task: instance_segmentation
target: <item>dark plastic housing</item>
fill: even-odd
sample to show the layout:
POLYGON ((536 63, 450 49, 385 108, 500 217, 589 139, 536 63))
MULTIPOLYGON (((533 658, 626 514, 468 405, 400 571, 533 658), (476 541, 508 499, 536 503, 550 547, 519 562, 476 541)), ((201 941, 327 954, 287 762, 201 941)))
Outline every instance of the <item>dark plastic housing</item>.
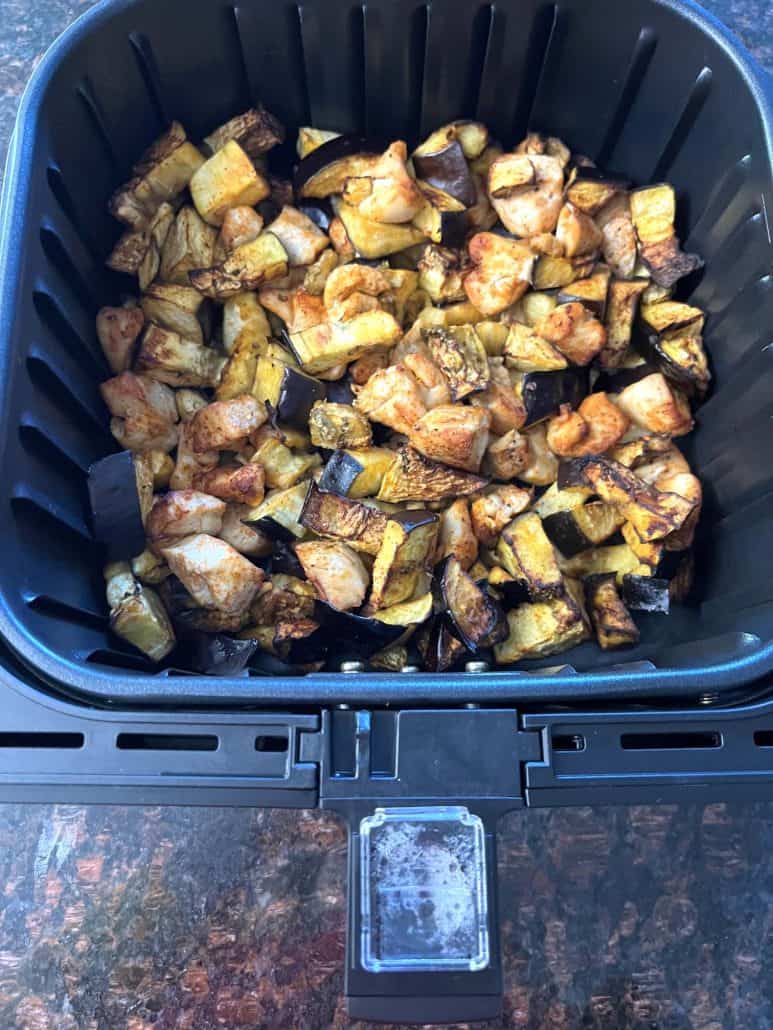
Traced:
MULTIPOLYGON (((0 634, 41 678, 94 700, 140 703, 322 703, 347 700, 451 703, 469 699, 470 677, 375 675, 219 679, 157 672, 106 634, 102 576, 86 518, 86 469, 115 448, 97 386, 108 374, 95 336, 94 317, 98 304, 116 300, 128 284, 104 271, 103 260, 120 229, 107 214, 106 199, 140 152, 176 116, 194 139, 259 99, 287 125, 290 142, 299 123, 406 139, 410 146, 451 117, 478 116, 507 147, 532 127, 560 135, 571 146, 640 184, 668 179, 679 192, 679 232, 687 249, 703 255, 707 268, 683 284, 682 296, 708 310, 706 338, 716 383, 687 447, 707 493, 697 557, 699 602, 678 607, 671 616, 641 615, 642 643, 623 657, 587 645, 528 670, 494 672, 474 680, 476 700, 518 701, 602 697, 694 696, 758 679, 773 666, 773 489, 771 395, 773 285, 767 212, 771 207, 771 105, 764 76, 720 25, 696 7, 659 0, 591 0, 474 2, 399 0, 312 0, 234 5, 218 0, 108 0, 83 16, 45 56, 25 96, 10 155, 2 211, 2 291, 0 295, 0 460, 5 488, 0 513, 4 560, 0 580, 0 634)), ((289 170, 292 143, 277 155, 289 170)))

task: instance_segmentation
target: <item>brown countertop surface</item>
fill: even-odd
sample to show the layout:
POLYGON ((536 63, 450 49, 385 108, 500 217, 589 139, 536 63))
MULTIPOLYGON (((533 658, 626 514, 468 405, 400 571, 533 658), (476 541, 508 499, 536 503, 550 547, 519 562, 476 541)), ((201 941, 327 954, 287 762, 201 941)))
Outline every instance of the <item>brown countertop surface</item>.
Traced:
MULTIPOLYGON (((341 998, 345 902, 345 832, 334 819, 312 812, 236 809, 33 806, 0 805, 0 1029, 39 1030, 212 1030, 223 1027, 316 1028, 350 1026, 341 998)), ((502 1027, 691 1030, 763 1030, 773 1026, 773 981, 768 952, 773 936, 773 804, 547 810, 513 814, 503 822, 500 844, 500 901, 506 992, 502 1027)), ((46 45, 91 2, 0 0, 0 153, 4 152, 23 86, 46 45)), ((707 6, 734 28, 767 67, 773 66, 773 8, 764 0, 713 0, 707 6)))

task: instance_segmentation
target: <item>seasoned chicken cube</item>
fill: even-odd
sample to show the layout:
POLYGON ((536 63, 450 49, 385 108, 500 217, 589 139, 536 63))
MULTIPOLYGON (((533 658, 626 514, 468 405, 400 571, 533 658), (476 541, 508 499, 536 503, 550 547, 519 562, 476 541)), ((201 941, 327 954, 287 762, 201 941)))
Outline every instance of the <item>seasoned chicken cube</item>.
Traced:
POLYGON ((612 271, 613 275, 619 279, 629 279, 633 276, 637 258, 637 239, 631 215, 629 196, 625 193, 618 193, 595 215, 595 220, 602 233, 601 245, 603 258, 612 271))
POLYGON ((498 480, 506 481, 517 477, 527 465, 529 460, 529 447, 527 437, 513 429, 503 435, 494 439, 489 445, 484 456, 484 472, 498 480))
POLYGON ((265 486, 265 476, 263 467, 257 463, 251 462, 243 465, 231 464, 217 467, 194 476, 193 484, 195 489, 203 491, 223 500, 255 507, 263 501, 265 486))
POLYGON ((619 407, 612 402, 603 391, 589 395, 584 399, 577 412, 573 412, 564 405, 559 415, 550 420, 547 432, 547 442, 551 450, 563 457, 579 457, 585 455, 600 454, 617 445, 628 430, 629 420, 619 407))
POLYGON ((175 467, 170 479, 170 487, 175 490, 184 490, 193 488, 195 479, 203 473, 216 467, 219 460, 219 452, 215 450, 198 453, 192 447, 192 415, 186 420, 184 416, 180 426, 175 467))
POLYGON ((141 307, 102 307, 97 315, 96 328, 99 341, 112 372, 117 375, 128 370, 132 363, 136 342, 144 325, 144 315, 141 307))
POLYGON ((253 526, 247 525, 242 521, 250 512, 249 505, 232 503, 227 506, 218 536, 229 544, 240 553, 255 558, 265 557, 271 554, 273 549, 273 539, 253 526))
POLYGON ((419 383, 415 377, 401 362, 375 373, 359 391, 354 402, 355 407, 372 421, 380 422, 401 433, 408 434, 413 426, 426 412, 419 383))
POLYGON ((458 498, 441 514, 436 555, 436 563, 448 556, 453 556, 458 560, 464 570, 468 571, 478 558, 478 540, 473 530, 468 501, 466 498, 458 498))
POLYGON ((263 176, 258 173, 249 157, 235 140, 230 140, 202 165, 190 179, 191 196, 201 217, 210 224, 220 227, 229 208, 245 205, 256 205, 270 194, 269 185, 263 176))
POLYGON ((110 430, 122 447, 135 451, 159 450, 168 452, 176 445, 178 434, 178 415, 173 391, 167 386, 155 380, 128 372, 124 372, 102 384, 100 390, 103 399, 112 416, 110 430))
POLYGON ((517 237, 528 237, 543 233, 551 233, 555 230, 563 200, 564 172, 561 162, 557 158, 544 154, 506 154, 494 161, 489 170, 488 187, 492 205, 506 228, 517 237))
POLYGON ((173 537, 181 537, 199 533, 217 534, 220 530, 226 505, 223 501, 211 495, 195 490, 173 490, 163 495, 156 497, 147 519, 146 530, 149 540, 154 543, 173 537))
POLYGON ((269 322, 257 295, 252 292, 241 292, 228 298, 223 305, 223 347, 227 354, 233 353, 240 339, 246 338, 262 344, 272 334, 269 322))
POLYGON ((405 142, 398 141, 391 144, 377 162, 367 169, 367 174, 347 179, 344 184, 343 197, 346 202, 358 208, 362 216, 376 222, 390 224, 410 222, 422 207, 424 202, 418 186, 406 169, 407 149, 405 142))
POLYGON ((279 240, 287 253, 291 267, 311 264, 329 245, 328 237, 312 221, 308 216, 291 206, 284 206, 275 220, 267 227, 267 231, 273 233, 279 240))
POLYGON ((525 511, 531 502, 532 494, 530 490, 511 485, 495 487, 484 495, 474 500, 471 506, 471 519, 473 531, 481 544, 485 547, 494 547, 502 531, 516 516, 525 511))
POLYGON ((439 406, 423 415, 413 426, 408 434, 410 444, 426 456, 442 463, 471 472, 478 472, 488 441, 488 433, 491 421, 489 413, 485 409, 453 404, 439 406))
POLYGON ((558 306, 544 318, 540 320, 534 328, 537 335, 551 343, 574 364, 586 365, 599 353, 606 343, 606 331, 603 325, 579 302, 572 301, 558 306))
POLYGON ((518 430, 525 424, 527 415, 525 406, 513 387, 507 372, 501 363, 501 359, 488 359, 491 372, 491 383, 486 390, 471 395, 470 400, 471 405, 484 408, 491 415, 491 429, 495 434, 502 435, 512 430, 518 430))
POLYGON ((324 541, 312 541, 293 545, 294 549, 307 577, 315 588, 321 600, 325 601, 334 608, 344 611, 360 607, 364 600, 370 581, 368 572, 359 555, 345 543, 324 541))
POLYGON ((573 258, 597 253, 601 245, 603 238, 601 231, 590 216, 580 210, 570 203, 566 203, 561 210, 556 228, 556 238, 563 247, 566 257, 573 258))
POLYGON ((440 405, 450 403, 451 395, 449 382, 438 367, 427 353, 420 350, 406 354, 402 360, 402 364, 411 372, 418 382, 423 401, 427 409, 431 409, 440 405))
POLYGON ((464 276, 464 289, 471 303, 484 315, 497 315, 521 298, 529 286, 536 257, 525 243, 505 238, 492 233, 482 232, 472 237, 468 245, 469 256, 475 267, 464 276))
MULTIPOLYGON (((228 254, 239 247, 256 239, 262 232, 264 223, 262 217, 253 207, 246 205, 241 205, 229 209, 225 214, 217 242, 218 256, 228 254)), ((208 262, 199 262, 196 267, 201 267, 207 264, 211 264, 215 257, 211 257, 208 262)))
POLYGON ((170 546, 163 548, 162 553, 173 572, 200 606, 236 615, 248 608, 265 579, 264 572, 224 541, 204 532, 185 538, 170 546))
POLYGON ((200 452, 223 449, 237 451, 242 448, 250 435, 267 421, 266 407, 251 395, 245 395, 226 401, 216 401, 201 409, 194 417, 192 423, 192 439, 194 451, 200 452))
POLYGON ((625 388, 616 398, 616 403, 623 413, 629 417, 634 424, 650 432, 679 436, 692 430, 693 422, 688 403, 682 394, 670 385, 661 373, 654 373, 625 388))

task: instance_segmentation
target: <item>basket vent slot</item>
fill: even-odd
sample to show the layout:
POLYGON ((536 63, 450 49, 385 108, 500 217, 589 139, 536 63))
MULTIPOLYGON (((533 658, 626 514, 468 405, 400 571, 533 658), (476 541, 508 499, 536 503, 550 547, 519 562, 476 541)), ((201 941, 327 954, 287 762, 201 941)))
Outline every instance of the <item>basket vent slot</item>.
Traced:
POLYGON ((79 543, 92 543, 92 537, 83 519, 66 510, 46 496, 29 487, 20 485, 15 487, 11 499, 11 503, 17 517, 25 519, 32 524, 39 524, 40 528, 60 533, 63 529, 76 537, 79 543))
POLYGON ((98 250, 90 236, 84 228, 77 214, 76 209, 60 168, 54 164, 50 164, 47 169, 46 175, 49 188, 60 209, 65 216, 86 251, 98 265, 102 261, 98 250))
POLYGON ((619 100, 605 137, 596 157, 596 161, 601 167, 605 167, 609 161, 618 142, 643 82, 657 45, 657 37, 653 29, 645 26, 641 30, 637 39, 623 86, 620 92, 619 100))
POLYGON ((156 57, 149 39, 143 32, 132 32, 129 37, 148 96, 160 127, 163 131, 170 124, 171 120, 164 101, 161 78, 156 57))
POLYGON ((654 170, 648 181, 657 182, 666 178, 679 152, 687 138, 700 113, 710 93, 713 74, 709 67, 704 66, 696 78, 685 103, 682 112, 654 170))
POLYGON ((87 344, 76 330, 55 300, 47 293, 38 289, 33 292, 33 305, 40 319, 45 326, 64 347, 68 354, 79 360, 82 355, 86 358, 90 367, 88 374, 98 381, 108 377, 110 373, 101 350, 97 351, 96 346, 87 344))
POLYGON ((528 46, 524 73, 513 128, 513 140, 520 140, 530 128, 551 46, 558 30, 559 13, 558 4, 552 4, 540 10, 533 24, 528 46))
POLYGON ((236 63, 236 75, 238 80, 240 92, 244 99, 245 106, 252 106, 258 98, 254 98, 250 82, 247 59, 239 21, 239 6, 232 6, 230 10, 230 30, 235 46, 234 48, 238 56, 236 63))
POLYGON ((757 747, 766 748, 773 747, 773 730, 763 730, 754 732, 754 742, 757 747))
POLYGON ((150 661, 139 654, 131 654, 108 648, 100 648, 92 651, 85 655, 85 661, 90 664, 102 665, 111 668, 148 674, 153 674, 157 672, 156 668, 150 661))
POLYGON ((78 607, 46 594, 31 594, 26 599, 26 603, 31 609, 56 618, 102 630, 106 628, 108 620, 104 614, 78 607))
POLYGON ((577 752, 584 751, 586 747, 586 739, 584 735, 580 734, 566 734, 564 735, 555 735, 551 738, 552 750, 560 752, 577 752))
POLYGON ((39 353, 31 353, 27 360, 27 368, 31 381, 77 426, 84 432, 94 435, 95 430, 99 432, 107 449, 114 450, 115 446, 105 424, 107 415, 106 410, 100 411, 91 407, 70 384, 66 383, 52 367, 46 357, 39 353))
POLYGON ((0 733, 0 748, 13 749, 78 749, 83 748, 85 741, 84 734, 75 732, 33 732, 7 731, 0 733))
POLYGON ((203 751, 212 752, 217 750, 219 745, 219 738, 212 734, 162 734, 140 733, 119 733, 116 739, 116 745, 119 750, 150 751, 202 752, 203 751))
POLYGON ((93 288, 76 267, 57 233, 51 227, 43 226, 40 231, 40 240, 43 251, 51 264, 63 278, 75 297, 90 316, 94 315, 99 306, 99 301, 93 288))
POLYGON ((94 127, 96 134, 109 161, 113 167, 117 168, 118 163, 112 141, 102 111, 89 81, 86 77, 76 89, 76 93, 83 105, 94 127))
POLYGON ((44 464, 50 467, 59 475, 69 476, 74 471, 81 475, 86 475, 87 467, 77 458, 63 450, 59 443, 54 441, 38 426, 23 421, 19 428, 19 436, 25 450, 29 453, 34 455, 44 464))
POLYGON ((722 735, 718 732, 673 732, 651 733, 633 733, 620 735, 621 745, 624 750, 654 750, 713 749, 722 747, 722 735))
POLYGON ((256 737, 255 742, 255 750, 259 752, 278 753, 287 753, 289 746, 289 742, 287 736, 277 735, 261 735, 256 737))

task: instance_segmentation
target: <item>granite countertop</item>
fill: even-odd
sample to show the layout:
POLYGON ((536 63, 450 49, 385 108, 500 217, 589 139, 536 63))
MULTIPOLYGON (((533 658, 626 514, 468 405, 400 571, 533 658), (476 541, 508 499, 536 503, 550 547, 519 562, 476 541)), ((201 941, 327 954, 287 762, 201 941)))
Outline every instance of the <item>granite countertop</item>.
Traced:
MULTIPOLYGON (((349 1026, 341 996, 345 906, 345 834, 337 821, 317 813, 203 808, 140 808, 0 805, 0 1030, 208 1030, 221 1027, 320 1028, 349 1026)), ((511 815, 503 823, 500 844, 500 903, 506 990, 502 1027, 691 1030, 763 1030, 773 1026, 773 979, 766 964, 773 939, 773 804, 544 810, 511 815)), ((44 48, 89 2, 0 0, 0 150, 4 151, 23 86, 44 48)), ((714 0, 706 5, 733 27, 768 68, 773 67, 773 9, 766 0, 714 0)))

